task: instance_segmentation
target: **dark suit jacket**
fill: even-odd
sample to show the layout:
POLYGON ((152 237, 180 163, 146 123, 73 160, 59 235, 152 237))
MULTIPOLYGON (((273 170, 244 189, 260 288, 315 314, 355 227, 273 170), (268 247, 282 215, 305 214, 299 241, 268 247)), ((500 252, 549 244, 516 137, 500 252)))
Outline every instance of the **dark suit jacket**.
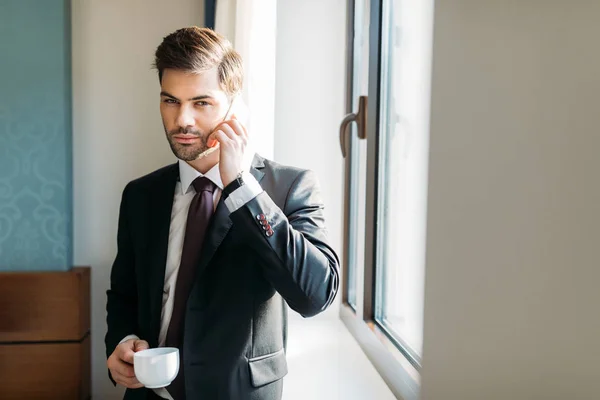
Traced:
MULTIPOLYGON (((262 193, 241 208, 230 214, 222 199, 218 205, 204 243, 196 279, 186 308, 183 354, 187 398, 204 400, 227 399, 277 400, 281 398, 283 379, 287 372, 286 358, 287 314, 285 303, 305 317, 313 316, 324 310, 332 303, 339 287, 339 259, 328 243, 323 215, 323 205, 316 177, 311 171, 283 166, 256 155, 250 171, 264 189, 262 193), (256 217, 264 213, 275 234, 268 237, 256 217)), ((107 292, 107 317, 108 331, 105 338, 107 358, 126 335, 135 334, 149 343, 150 347, 157 347, 160 325, 162 298, 173 195, 179 172, 177 164, 173 164, 129 183, 124 190, 121 203, 118 231, 118 252, 112 268, 110 288, 107 292)), ((126 391, 125 399, 147 399, 147 388, 126 391)))

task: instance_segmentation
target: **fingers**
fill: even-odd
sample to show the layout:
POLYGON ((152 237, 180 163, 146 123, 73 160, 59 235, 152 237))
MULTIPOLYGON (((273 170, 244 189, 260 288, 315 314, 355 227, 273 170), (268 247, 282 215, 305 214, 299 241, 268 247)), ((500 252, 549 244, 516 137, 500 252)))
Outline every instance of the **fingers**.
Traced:
POLYGON ((139 388, 144 386, 136 379, 133 366, 129 364, 118 358, 117 354, 113 353, 109 359, 107 363, 108 367, 115 382, 124 386, 128 388, 139 388))
POLYGON ((123 361, 129 364, 133 364, 133 359, 135 344, 138 340, 131 339, 118 345, 115 350, 111 356, 116 358, 116 360, 123 361))
POLYGON ((129 364, 133 364, 134 354, 133 346, 130 348, 123 348, 119 349, 121 350, 118 354, 119 359, 129 364))
MULTIPOLYGON (((212 143, 218 143, 222 146, 230 145, 228 144, 232 141, 231 140, 223 131, 223 130, 218 129, 213 135, 213 140, 216 141, 212 143)), ((210 143, 209 141, 209 145, 210 147, 210 143)))
POLYGON ((111 370, 111 374, 116 383, 117 383, 128 388, 134 389, 143 387, 144 385, 139 382, 136 378, 137 377, 127 377, 122 375, 115 371, 111 370))
POLYGON ((123 378, 128 380, 131 379, 136 379, 136 378, 133 366, 129 365, 125 363, 121 363, 114 367, 115 372, 123 378))
POLYGON ((111 356, 107 363, 109 369, 113 372, 117 373, 122 376, 126 378, 130 378, 135 377, 134 367, 129 363, 117 358, 118 357, 111 356))
POLYGON ((218 130, 223 131, 228 138, 233 141, 237 141, 240 136, 229 124, 225 123, 218 128, 218 130))
POLYGON ((240 123, 235 115, 233 115, 231 120, 225 122, 228 124, 241 136, 247 138, 248 136, 247 130, 245 126, 241 123, 240 123))
POLYGON ((149 345, 147 341, 143 340, 136 340, 134 343, 134 351, 137 352, 143 350, 149 349, 149 345))
POLYGON ((144 386, 136 379, 133 363, 134 353, 143 350, 150 348, 148 342, 143 340, 132 340, 119 344, 107 361, 107 365, 115 382, 129 388, 136 389, 144 386))
POLYGON ((219 142, 223 145, 238 143, 244 146, 248 143, 248 138, 244 128, 239 122, 235 121, 229 121, 220 125, 216 130, 213 137, 219 142))
POLYGON ((214 131, 221 130, 226 131, 231 138, 235 138, 237 136, 247 139, 248 135, 247 130, 244 125, 239 122, 235 117, 227 121, 223 122, 216 127, 214 131))
POLYGON ((213 147, 220 143, 221 144, 227 143, 229 140, 229 136, 224 132, 225 128, 227 125, 226 123, 222 123, 218 125, 217 126, 208 138, 207 145, 212 148, 213 147))
POLYGON ((248 143, 248 135, 246 127, 238 121, 236 116, 232 114, 232 119, 223 122, 218 125, 208 139, 207 144, 210 147, 215 147, 218 143, 225 144, 232 143, 228 141, 238 142, 239 139, 244 146, 248 143), (223 135, 218 134, 221 131, 223 135))

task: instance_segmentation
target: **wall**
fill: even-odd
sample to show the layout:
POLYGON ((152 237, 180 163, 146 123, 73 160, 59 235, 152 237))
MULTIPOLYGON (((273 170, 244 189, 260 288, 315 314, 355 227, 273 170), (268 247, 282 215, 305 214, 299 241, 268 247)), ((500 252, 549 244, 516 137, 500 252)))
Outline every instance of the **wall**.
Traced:
MULTIPOLYGON (((277 10, 277 61, 275 112, 275 161, 314 170, 320 179, 325 207, 325 217, 332 245, 340 252, 342 248, 343 204, 343 165, 338 138, 340 122, 345 113, 346 0, 279 0, 277 10)), ((288 356, 289 372, 284 384, 284 400, 329 399, 360 400, 369 399, 386 400, 395 398, 338 317, 340 295, 335 302, 324 314, 306 320, 290 312, 288 356)))
POLYGON ((436 2, 433 66, 429 204, 425 302, 423 400, 570 399, 596 399, 600 390, 600 372, 598 365, 600 322, 598 315, 600 270, 598 264, 600 186, 598 181, 600 140, 598 104, 600 60, 597 39, 600 35, 600 3, 591 1, 495 1, 456 0, 436 2))
MULTIPOLYGON (((118 399, 122 390, 113 388, 106 375, 103 339, 105 332, 105 305, 110 269, 116 250, 116 224, 121 191, 128 181, 172 161, 172 155, 164 139, 158 108, 158 84, 155 72, 150 69, 153 52, 163 36, 181 26, 201 23, 204 17, 198 1, 179 0, 176 7, 158 0, 98 1, 74 1, 73 19, 75 262, 92 266, 93 298, 92 320, 93 372, 93 393, 95 398, 118 399)), ((344 113, 345 51, 345 1, 339 0, 325 2, 281 0, 278 4, 277 70, 275 159, 280 162, 314 169, 321 180, 331 241, 338 250, 342 248, 342 160, 337 139, 338 125, 344 113)), ((338 318, 338 302, 322 316, 305 320, 291 314, 288 354, 290 371, 285 384, 285 399, 365 399, 372 395, 379 400, 393 399, 390 392, 338 318)))
POLYGON ((5 0, 0 3, 0 94, 0 271, 15 270, 69 270, 72 266, 72 189, 71 128, 70 9, 68 0, 49 0, 42 2, 31 0, 5 0))
POLYGON ((127 182, 175 160, 165 139, 159 112, 159 86, 156 72, 151 69, 154 51, 164 36, 183 26, 203 24, 202 2, 197 0, 178 0, 175 8, 173 3, 157 0, 82 0, 73 2, 73 42, 74 142, 74 256, 76 264, 92 265, 92 379, 93 397, 105 400, 121 398, 121 390, 113 388, 107 376, 103 338, 106 330, 105 315, 106 293, 111 265, 116 252, 116 239, 118 208, 122 190, 127 182))
MULTIPOLYGON (((280 0, 278 4, 277 21, 276 87, 275 130, 275 160, 282 163, 314 170, 319 177, 326 206, 325 215, 330 234, 330 238, 336 249, 342 249, 343 203, 343 162, 339 142, 339 125, 345 114, 346 32, 345 0, 315 1, 280 0)), ((337 306, 333 313, 337 315, 337 306)))

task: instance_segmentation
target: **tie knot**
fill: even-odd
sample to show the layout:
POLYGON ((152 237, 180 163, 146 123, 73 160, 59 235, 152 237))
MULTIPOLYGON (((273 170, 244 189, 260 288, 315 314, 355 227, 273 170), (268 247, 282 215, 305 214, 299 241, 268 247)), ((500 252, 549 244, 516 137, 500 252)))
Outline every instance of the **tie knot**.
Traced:
POLYGON ((215 185, 211 180, 205 177, 197 177, 192 183, 193 186, 197 193, 199 193, 203 191, 207 191, 212 193, 214 191, 215 185))

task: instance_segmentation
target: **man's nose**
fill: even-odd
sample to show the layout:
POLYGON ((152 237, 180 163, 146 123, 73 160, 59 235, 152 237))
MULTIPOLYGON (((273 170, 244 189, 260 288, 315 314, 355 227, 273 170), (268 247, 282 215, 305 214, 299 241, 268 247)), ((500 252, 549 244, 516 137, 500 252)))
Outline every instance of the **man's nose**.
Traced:
POLYGON ((194 119, 192 111, 188 106, 182 105, 180 108, 178 116, 176 121, 179 127, 183 128, 192 127, 194 126, 194 119))

